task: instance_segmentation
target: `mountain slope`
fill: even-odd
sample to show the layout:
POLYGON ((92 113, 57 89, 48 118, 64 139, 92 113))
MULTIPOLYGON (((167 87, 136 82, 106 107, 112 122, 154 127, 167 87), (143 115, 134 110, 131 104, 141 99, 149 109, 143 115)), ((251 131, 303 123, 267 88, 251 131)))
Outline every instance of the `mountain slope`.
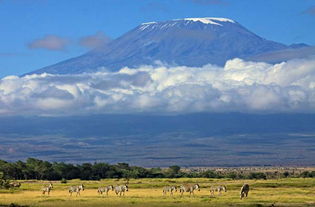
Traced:
POLYGON ((264 62, 273 63, 277 63, 285 61, 292 59, 302 58, 311 57, 315 57, 315 47, 313 46, 304 46, 302 47, 295 47, 282 50, 273 51, 255 55, 245 58, 246 60, 264 62))
POLYGON ((261 38, 248 30, 238 23, 232 20, 223 18, 188 18, 161 22, 152 22, 142 24, 106 45, 91 51, 81 56, 74 58, 43 68, 31 73, 43 73, 43 72, 60 74, 90 72, 95 71, 101 67, 105 67, 109 70, 114 71, 126 66, 131 67, 136 67, 145 64, 154 64, 155 61, 161 61, 166 64, 175 65, 200 66, 211 63, 212 64, 223 65, 229 59, 237 57, 242 58, 285 49, 289 48, 288 46, 261 38))

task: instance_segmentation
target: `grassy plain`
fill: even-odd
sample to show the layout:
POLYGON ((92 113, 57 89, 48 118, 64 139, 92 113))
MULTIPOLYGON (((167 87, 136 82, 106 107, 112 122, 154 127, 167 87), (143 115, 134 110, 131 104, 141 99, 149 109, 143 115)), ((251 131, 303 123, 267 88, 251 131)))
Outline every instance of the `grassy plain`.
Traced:
POLYGON ((200 207, 209 206, 273 206, 306 206, 315 206, 315 179, 311 178, 290 178, 270 180, 232 180, 226 179, 184 178, 178 179, 133 179, 129 180, 129 190, 124 197, 118 197, 111 191, 108 197, 104 196, 97 195, 97 187, 111 184, 115 185, 120 184, 125 184, 125 180, 108 179, 99 181, 88 181, 72 180, 65 184, 58 182, 53 182, 54 188, 49 196, 41 194, 40 190, 43 185, 49 183, 46 181, 23 181, 21 188, 16 190, 0 190, 0 205, 8 206, 12 203, 22 205, 37 207, 99 207, 103 206, 114 207, 174 207, 179 206, 183 207, 188 206, 200 207), (190 198, 187 193, 181 198, 178 192, 172 197, 162 195, 162 187, 168 185, 180 185, 186 183, 199 183, 201 187, 201 191, 196 191, 195 196, 190 198), (70 197, 68 191, 68 187, 72 185, 77 185, 82 183, 87 187, 78 197, 74 196, 70 197), (227 186, 228 191, 219 196, 217 192, 214 197, 210 197, 209 189, 212 184, 214 186, 222 184, 227 186), (248 199, 240 200, 239 195, 239 191, 243 183, 250 183, 251 188, 248 199))

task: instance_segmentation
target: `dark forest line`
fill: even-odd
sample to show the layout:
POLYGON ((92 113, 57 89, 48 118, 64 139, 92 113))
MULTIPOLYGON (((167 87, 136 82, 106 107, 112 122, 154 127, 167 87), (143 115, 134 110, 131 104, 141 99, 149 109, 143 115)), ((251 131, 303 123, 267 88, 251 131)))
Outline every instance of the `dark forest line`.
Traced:
POLYGON ((283 177, 315 177, 315 171, 305 171, 298 173, 289 171, 279 172, 276 171, 272 172, 251 172, 239 170, 229 171, 201 170, 182 170, 180 166, 175 165, 168 168, 146 168, 135 166, 131 166, 126 163, 109 164, 107 163, 89 163, 75 164, 60 162, 50 162, 32 158, 28 158, 25 162, 21 161, 11 162, 0 160, 0 172, 3 178, 7 179, 22 180, 32 179, 43 180, 68 180, 72 179, 91 180, 97 180, 109 178, 127 178, 125 179, 134 178, 180 178, 184 177, 189 178, 219 178, 242 179, 269 179, 283 177))

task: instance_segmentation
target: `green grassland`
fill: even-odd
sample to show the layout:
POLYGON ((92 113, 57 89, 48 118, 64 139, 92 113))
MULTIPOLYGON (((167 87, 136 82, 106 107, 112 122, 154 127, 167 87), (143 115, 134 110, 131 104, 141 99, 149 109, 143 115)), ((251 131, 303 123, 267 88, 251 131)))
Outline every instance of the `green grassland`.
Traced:
POLYGON ((98 181, 88 181, 72 180, 65 184, 56 181, 50 195, 42 195, 40 190, 43 185, 49 183, 46 181, 22 181, 22 185, 19 189, 11 190, 0 190, 0 206, 8 206, 13 203, 18 205, 40 207, 54 207, 58 206, 63 207, 82 207, 119 206, 150 207, 161 206, 165 207, 188 206, 200 207, 207 206, 290 206, 315 206, 315 178, 291 178, 268 180, 241 180, 219 179, 195 178, 180 178, 178 179, 129 179, 129 190, 125 196, 118 197, 111 190, 108 197, 98 195, 97 190, 98 187, 111 184, 114 185, 124 184, 127 180, 109 179, 98 181), (181 198, 178 192, 172 197, 168 195, 163 197, 162 192, 163 186, 172 185, 180 185, 186 183, 200 183, 201 190, 195 192, 195 196, 190 196, 186 194, 181 198), (82 182, 85 186, 85 190, 81 192, 81 196, 74 196, 70 197, 68 191, 69 186, 81 184, 82 182), (220 195, 216 192, 214 197, 211 197, 209 190, 212 185, 216 186, 222 184, 226 185, 228 190, 220 195), (240 200, 239 193, 241 187, 243 183, 249 183, 251 188, 248 198, 240 200))

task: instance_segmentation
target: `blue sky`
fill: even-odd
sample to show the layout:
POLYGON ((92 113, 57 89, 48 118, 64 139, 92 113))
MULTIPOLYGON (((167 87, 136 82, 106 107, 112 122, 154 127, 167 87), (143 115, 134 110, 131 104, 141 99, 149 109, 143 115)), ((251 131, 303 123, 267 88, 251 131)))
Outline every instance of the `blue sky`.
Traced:
POLYGON ((95 0, 91 1, 85 0, 69 0, 65 1, 53 0, 0 0, 0 77, 11 75, 19 75, 81 54, 89 50, 91 45, 106 42, 109 38, 114 39, 143 22, 158 21, 188 17, 227 17, 237 21, 250 30, 265 38, 287 44, 303 42, 315 46, 315 0, 95 0))

